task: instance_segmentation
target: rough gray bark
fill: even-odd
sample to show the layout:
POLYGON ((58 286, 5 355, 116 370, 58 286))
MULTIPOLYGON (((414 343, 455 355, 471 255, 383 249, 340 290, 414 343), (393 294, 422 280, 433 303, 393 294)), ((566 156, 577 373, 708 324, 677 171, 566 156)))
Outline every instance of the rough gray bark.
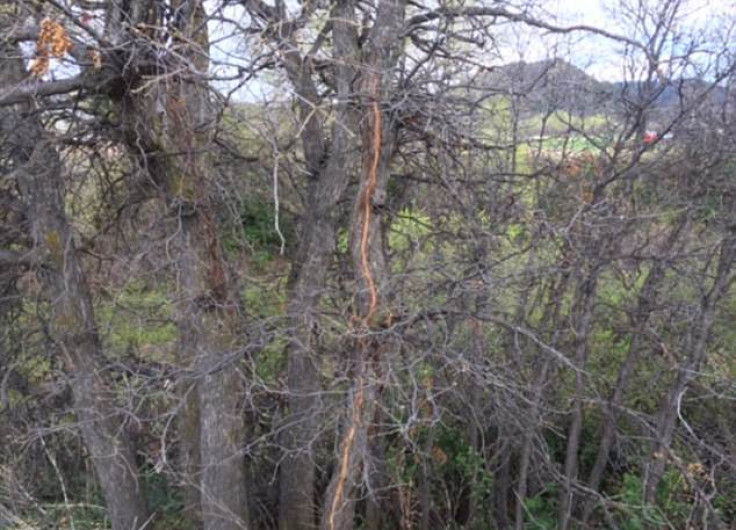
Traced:
MULTIPOLYGON (((174 2, 178 16, 170 28, 177 53, 167 57, 168 76, 155 82, 152 89, 129 90, 117 101, 124 126, 125 140, 130 151, 163 194, 174 228, 172 243, 176 281, 176 310, 179 335, 179 360, 186 376, 179 383, 179 392, 183 399, 179 420, 182 453, 180 463, 187 508, 192 520, 201 519, 205 530, 232 530, 245 528, 247 519, 247 497, 244 473, 245 420, 242 408, 244 394, 243 379, 238 369, 238 331, 241 319, 238 288, 232 277, 219 239, 215 210, 215 177, 210 153, 216 125, 212 119, 216 116, 203 75, 209 69, 209 40, 206 15, 202 1, 174 2)), ((156 24, 146 18, 151 13, 139 2, 133 2, 125 13, 116 15, 118 8, 112 8, 108 27, 113 29, 115 17, 156 24)))
POLYGON ((202 461, 201 454, 201 419, 200 392, 201 378, 197 372, 197 357, 202 345, 203 321, 201 311, 194 304, 200 294, 199 275, 197 265, 198 256, 197 249, 192 247, 192 221, 181 215, 178 223, 179 227, 173 242, 177 259, 175 294, 176 306, 176 317, 178 332, 178 361, 184 374, 178 382, 178 391, 181 401, 178 419, 180 452, 178 465, 181 476, 180 483, 183 492, 186 512, 191 520, 201 522, 201 496, 200 473, 202 461))
MULTIPOLYGON (((313 176, 308 189, 303 226, 296 262, 290 278, 288 312, 294 332, 287 350, 288 361, 287 380, 289 395, 289 414, 282 438, 286 454, 280 469, 279 529, 284 530, 305 530, 313 528, 319 518, 316 507, 314 445, 318 432, 321 406, 318 345, 316 340, 319 308, 325 287, 326 276, 333 257, 337 227, 337 204, 350 181, 349 171, 352 166, 349 154, 354 143, 350 132, 356 129, 354 115, 348 103, 352 95, 354 71, 351 59, 356 56, 357 38, 354 26, 354 8, 352 0, 342 0, 336 5, 332 31, 334 42, 335 77, 338 101, 331 136, 330 154, 325 162, 325 146, 313 143, 315 138, 321 138, 324 126, 309 106, 301 108, 301 115, 308 125, 302 132, 302 146, 313 176)), ((292 52, 291 59, 299 68, 288 68, 289 77, 301 101, 311 101, 317 94, 310 76, 309 66, 292 52)))
MULTIPOLYGON (((375 21, 370 33, 364 60, 361 65, 360 93, 363 105, 361 182, 356 194, 351 229, 351 249, 356 280, 356 317, 359 335, 366 334, 378 324, 380 304, 385 304, 387 297, 387 274, 383 244, 383 212, 385 204, 389 162, 391 158, 391 130, 388 120, 384 119, 385 104, 393 82, 391 72, 402 46, 401 31, 403 27, 406 5, 405 1, 381 0, 377 7, 375 21)), ((380 364, 382 352, 379 338, 359 336, 351 364, 351 393, 346 421, 339 448, 337 467, 326 492, 321 527, 326 530, 350 530, 353 526, 355 504, 353 494, 368 446, 368 423, 373 419, 376 395, 375 366, 380 364)))
MULTIPOLYGON (((195 79, 209 68, 208 52, 209 44, 204 6, 199 2, 188 2, 188 18, 180 25, 183 36, 180 53, 192 63, 197 70, 188 72, 191 79, 182 78, 167 83, 166 102, 167 136, 161 142, 170 151, 187 155, 173 157, 167 178, 168 200, 179 221, 178 250, 182 261, 179 274, 182 289, 180 331, 193 342, 188 355, 193 355, 198 404, 185 409, 188 414, 199 415, 199 488, 201 515, 205 530, 232 530, 246 528, 247 501, 242 448, 245 440, 245 420, 241 404, 244 396, 243 380, 237 368, 239 356, 229 353, 237 350, 237 334, 239 315, 237 287, 229 272, 217 231, 213 199, 214 179, 208 154, 214 132, 213 113, 207 88, 195 79)), ((196 438, 191 436, 192 450, 191 467, 196 467, 196 438)), ((182 421, 197 424, 185 416, 182 421)))
MULTIPOLYGON (((108 507, 113 530, 128 530, 142 528, 151 521, 142 485, 138 478, 134 451, 125 425, 116 411, 112 394, 107 388, 101 369, 104 358, 90 294, 74 241, 72 228, 66 216, 64 198, 63 166, 54 144, 31 107, 25 106, 21 109, 7 109, 0 118, 4 146, 12 150, 11 158, 16 168, 15 179, 27 204, 33 250, 40 262, 48 265, 46 273, 47 298, 51 306, 50 325, 54 339, 63 357, 63 364, 70 377, 75 412, 83 439, 91 457, 108 507)), ((0 80, 10 85, 19 83, 24 76, 21 60, 5 60, 0 63, 0 80)))

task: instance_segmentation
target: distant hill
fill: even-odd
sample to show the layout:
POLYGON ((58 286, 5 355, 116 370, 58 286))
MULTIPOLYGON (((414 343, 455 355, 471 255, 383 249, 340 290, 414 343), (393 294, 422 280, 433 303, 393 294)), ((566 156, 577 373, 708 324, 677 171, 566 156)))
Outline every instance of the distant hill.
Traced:
POLYGON ((600 82, 577 67, 560 59, 554 59, 528 63, 523 61, 509 64, 495 68, 482 81, 484 88, 504 94, 519 97, 529 112, 542 113, 553 110, 568 111, 578 115, 584 115, 599 112, 603 106, 610 104, 615 91, 611 84, 600 82))
MULTIPOLYGON (((651 105, 659 116, 678 111, 682 102, 688 103, 706 91, 709 86, 707 81, 693 78, 677 80, 663 87, 657 83, 631 82, 608 83, 599 81, 579 68, 561 59, 553 59, 534 62, 516 62, 497 67, 483 77, 481 82, 484 89, 506 95, 518 97, 524 112, 531 114, 553 111, 570 112, 579 116, 621 111, 632 103, 651 105)), ((726 94, 724 88, 716 87, 708 94, 711 102, 722 102, 726 94)))
POLYGON ((722 87, 712 87, 706 80, 690 78, 677 80, 665 86, 661 86, 658 82, 647 84, 640 82, 618 82, 613 85, 619 98, 626 97, 630 99, 640 97, 645 97, 649 93, 654 98, 653 102, 654 106, 661 109, 668 108, 678 105, 682 102, 687 102, 711 89, 708 97, 714 102, 722 102, 726 96, 726 90, 722 87))

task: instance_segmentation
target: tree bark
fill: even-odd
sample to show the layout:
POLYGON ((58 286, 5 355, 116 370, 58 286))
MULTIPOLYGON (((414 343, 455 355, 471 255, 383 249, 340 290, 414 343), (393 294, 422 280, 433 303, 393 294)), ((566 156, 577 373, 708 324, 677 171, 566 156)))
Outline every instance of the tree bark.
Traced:
POLYGON ((361 95, 363 99, 361 182, 356 195, 351 230, 351 248, 356 279, 356 306, 355 317, 358 335, 351 365, 351 391, 349 411, 339 448, 338 464, 327 491, 321 527, 325 530, 351 530, 354 522, 354 502, 352 496, 368 446, 368 423, 373 419, 376 394, 376 367, 381 363, 382 349, 379 338, 369 335, 378 326, 379 307, 388 297, 386 268, 382 228, 390 159, 391 129, 384 117, 384 104, 393 80, 390 75, 402 45, 401 33, 407 4, 402 0, 381 0, 377 7, 375 22, 369 37, 366 59, 362 64, 361 81, 361 95))
MULTIPOLYGON (((16 178, 23 197, 28 203, 31 237, 40 261, 51 265, 45 275, 51 307, 51 333, 62 355, 65 369, 70 376, 74 407, 82 436, 91 458, 108 507, 113 530, 128 530, 142 528, 150 522, 150 514, 136 468, 135 454, 125 425, 117 414, 113 400, 114 392, 109 390, 100 371, 104 358, 91 297, 80 260, 75 247, 73 231, 65 212, 63 172, 62 163, 52 141, 31 108, 9 110, 1 118, 5 147, 13 150, 11 158, 16 166, 16 178)), ((0 78, 3 84, 14 85, 24 79, 23 65, 19 59, 4 61, 0 66, 0 78)), ((10 51, 18 58, 23 54, 10 51)))
POLYGON ((583 423, 583 397, 585 390, 584 370, 588 354, 588 337, 592 328, 593 311, 595 306, 596 290, 599 270, 596 266, 582 282, 577 299, 579 313, 576 319, 575 333, 576 337, 574 358, 576 367, 575 378, 575 392, 572 413, 572 420, 569 428, 563 474, 563 484, 560 491, 559 510, 559 530, 567 530, 575 504, 574 499, 573 482, 577 480, 578 466, 578 453, 583 423))
MULTIPOLYGON (((179 392, 184 401, 179 416, 181 447, 180 469, 188 512, 192 520, 201 520, 205 530, 232 530, 245 528, 247 524, 247 497, 244 473, 245 420, 243 411, 244 381, 238 369, 238 331, 242 317, 237 283, 232 278, 218 233, 214 195, 215 185, 210 153, 216 125, 213 120, 216 115, 203 77, 209 70, 209 39, 205 9, 201 0, 175 1, 173 7, 178 14, 169 27, 177 52, 168 58, 170 75, 156 81, 153 89, 127 91, 118 103, 125 127, 125 139, 131 153, 162 191, 175 231, 172 238, 176 279, 176 310, 179 335, 179 361, 185 375, 179 383, 179 392)), ((144 15, 132 6, 123 16, 139 22, 144 15)))
POLYGON ((236 354, 238 342, 237 329, 241 318, 237 285, 229 271, 218 234, 213 196, 214 182, 209 153, 214 131, 213 110, 206 87, 195 78, 209 69, 207 19, 202 2, 188 2, 188 18, 182 26, 183 42, 180 53, 189 59, 198 71, 188 72, 194 79, 175 79, 167 82, 166 103, 166 136, 161 142, 170 152, 186 153, 172 158, 167 177, 168 201, 179 223, 178 249, 183 265, 180 270, 180 282, 183 287, 181 301, 184 320, 180 322, 180 332, 194 342, 187 351, 193 358, 199 407, 184 408, 188 414, 199 415, 199 482, 202 520, 205 530, 232 530, 245 528, 247 524, 247 502, 244 468, 245 419, 241 404, 244 396, 243 379, 237 367, 241 357, 236 354))
MULTIPOLYGON (((525 514, 525 505, 528 489, 529 475, 534 439, 540 421, 539 412, 552 361, 544 352, 539 352, 534 365, 539 367, 533 382, 533 389, 529 417, 530 423, 524 435, 519 460, 519 470, 515 509, 515 530, 523 530, 525 514)), ((557 285, 553 282, 549 289, 548 301, 540 323, 540 330, 544 332, 551 330, 550 346, 556 349, 560 331, 559 320, 565 294, 568 287, 570 276, 569 271, 564 270, 557 285)))
MULTIPOLYGON (((354 113, 349 103, 353 88, 354 69, 351 61, 356 56, 357 36, 352 22, 355 18, 353 0, 340 0, 336 5, 333 25, 334 53, 338 103, 331 133, 332 141, 329 158, 325 161, 325 149, 321 143, 314 143, 315 137, 321 138, 324 127, 311 107, 301 109, 301 115, 308 125, 302 133, 302 144, 313 178, 310 182, 297 258, 290 279, 288 313, 294 332, 287 349, 287 375, 289 414, 282 438, 285 454, 280 470, 279 530, 312 530, 317 522, 314 447, 318 433, 321 404, 320 363, 317 340, 318 312, 325 288, 326 276, 333 258, 338 222, 336 207, 350 180, 352 131, 356 129, 354 113)), ((309 66, 292 51, 291 60, 293 65, 288 71, 289 77, 302 102, 315 99, 317 92, 309 75, 309 66)))

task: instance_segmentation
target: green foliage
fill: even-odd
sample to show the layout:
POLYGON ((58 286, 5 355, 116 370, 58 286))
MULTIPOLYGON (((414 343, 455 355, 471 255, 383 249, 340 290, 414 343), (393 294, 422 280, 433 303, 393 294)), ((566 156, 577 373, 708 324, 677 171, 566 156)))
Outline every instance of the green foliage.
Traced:
POLYGON ((167 530, 173 528, 184 530, 195 530, 197 525, 183 512, 184 502, 181 490, 172 486, 163 474, 150 470, 142 474, 150 508, 156 515, 153 521, 152 530, 167 530))
POLYGON ((554 483, 548 483, 543 490, 534 496, 527 499, 524 504, 525 516, 525 529, 532 530, 554 530, 557 526, 557 501, 558 497, 557 490, 557 485, 554 483))
POLYGON ((133 350, 145 353, 150 360, 162 360, 175 341, 177 334, 176 327, 172 319, 173 308, 165 290, 159 287, 153 288, 148 287, 141 281, 131 281, 115 297, 112 301, 100 303, 96 309, 99 323, 106 345, 111 352, 120 354, 133 350))
MULTIPOLYGON (((278 283, 255 277, 245 284, 242 293, 244 304, 250 318, 255 318, 268 320, 281 318, 285 313, 286 301, 286 294, 278 283)), ((258 361, 256 365, 256 375, 262 380, 269 383, 275 383, 283 372, 285 365, 285 350, 287 342, 286 337, 280 337, 271 341, 258 352, 258 361)))
POLYGON ((691 509, 691 505, 692 497, 688 483, 678 470, 668 468, 665 472, 657 492, 657 503, 666 519, 670 521, 682 524, 686 522, 691 509))
POLYGON ((653 530, 665 527, 670 528, 684 528, 692 507, 687 482, 677 470, 667 470, 664 475, 657 491, 657 505, 643 504, 644 492, 644 483, 642 474, 631 472, 625 473, 621 478, 619 487, 612 498, 618 502, 617 506, 620 512, 618 516, 620 526, 625 530, 653 530))
MULTIPOLYGON (((391 475, 402 484, 408 484, 414 487, 421 483, 425 465, 432 498, 445 498, 446 500, 437 505, 438 510, 441 506, 451 510, 442 515, 448 525, 452 525, 452 511, 457 509, 464 499, 482 505, 490 501, 494 482, 492 471, 488 470, 483 456, 474 448, 469 445, 463 428, 441 424, 434 427, 424 425, 412 429, 413 446, 421 451, 407 457, 404 448, 399 446, 393 447, 388 451, 387 460, 391 475), (426 455, 421 448, 429 449, 426 455)), ((482 511, 476 515, 476 521, 472 528, 487 529, 492 527, 489 511, 482 511)))
MULTIPOLYGON (((241 204, 240 217, 243 235, 248 244, 257 250, 273 253, 281 247, 281 240, 275 228, 275 212, 273 202, 256 199, 247 199, 241 204)), ((279 214, 279 226, 287 242, 293 244, 296 236, 296 229, 293 217, 283 210, 279 214)), ((231 239, 230 244, 235 244, 231 239)))
POLYGON ((275 384, 281 375, 285 372, 286 364, 286 356, 285 354, 287 343, 286 339, 279 339, 271 342, 258 353, 258 362, 256 363, 255 370, 258 379, 268 384, 275 384))
POLYGON ((338 231, 337 244, 337 251, 342 254, 346 254, 349 250, 350 242, 350 235, 348 230, 344 228, 340 228, 338 231))
MULTIPOLYGON (((391 224, 391 231, 389 241, 392 250, 406 250, 414 248, 419 249, 422 244, 424 239, 431 233, 433 227, 431 218, 420 211, 405 208, 396 216, 391 224)), ((424 247, 423 250, 431 250, 424 247)))
POLYGON ((464 435, 460 430, 447 427, 441 427, 437 436, 437 446, 448 459, 442 464, 444 474, 451 474, 465 481, 480 481, 478 494, 489 494, 493 476, 485 472, 483 459, 476 449, 468 445, 464 435))
POLYGON ((252 317, 265 318, 270 318, 279 316, 284 314, 286 299, 286 294, 280 287, 280 283, 254 277, 247 282, 242 291, 242 296, 246 309, 252 317))
POLYGON ((72 522, 74 530, 104 530, 110 528, 106 515, 105 509, 102 505, 92 504, 72 504, 68 506, 63 503, 49 504, 44 506, 44 514, 40 517, 37 515, 30 516, 24 521, 33 528, 46 528, 46 524, 59 525, 51 527, 66 530, 72 528, 72 522))
POLYGON ((659 519, 652 519, 657 512, 649 506, 642 506, 641 501, 644 493, 643 480, 640 475, 631 473, 626 473, 623 477, 620 494, 621 501, 626 507, 626 511, 625 516, 622 521, 622 527, 626 530, 644 530, 647 521, 659 523, 659 519))
POLYGON ((510 223, 508 227, 507 233, 509 240, 513 243, 520 241, 527 233, 527 229, 523 224, 519 223, 510 223))
POLYGON ((443 426, 438 430, 436 443, 433 449, 433 459, 438 469, 438 473, 433 474, 434 478, 440 476, 449 489, 458 488, 457 492, 458 496, 463 489, 468 488, 470 498, 477 502, 481 502, 490 498, 493 484, 493 474, 486 468, 483 456, 473 447, 469 445, 462 430, 443 426))

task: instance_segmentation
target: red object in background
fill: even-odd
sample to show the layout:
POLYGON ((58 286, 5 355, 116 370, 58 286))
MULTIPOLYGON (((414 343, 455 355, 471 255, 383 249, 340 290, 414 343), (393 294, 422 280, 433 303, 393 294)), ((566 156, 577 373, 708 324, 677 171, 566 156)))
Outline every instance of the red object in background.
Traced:
POLYGON ((654 143, 658 140, 658 136, 656 132, 653 132, 649 131, 644 134, 643 141, 645 145, 650 145, 654 143))

